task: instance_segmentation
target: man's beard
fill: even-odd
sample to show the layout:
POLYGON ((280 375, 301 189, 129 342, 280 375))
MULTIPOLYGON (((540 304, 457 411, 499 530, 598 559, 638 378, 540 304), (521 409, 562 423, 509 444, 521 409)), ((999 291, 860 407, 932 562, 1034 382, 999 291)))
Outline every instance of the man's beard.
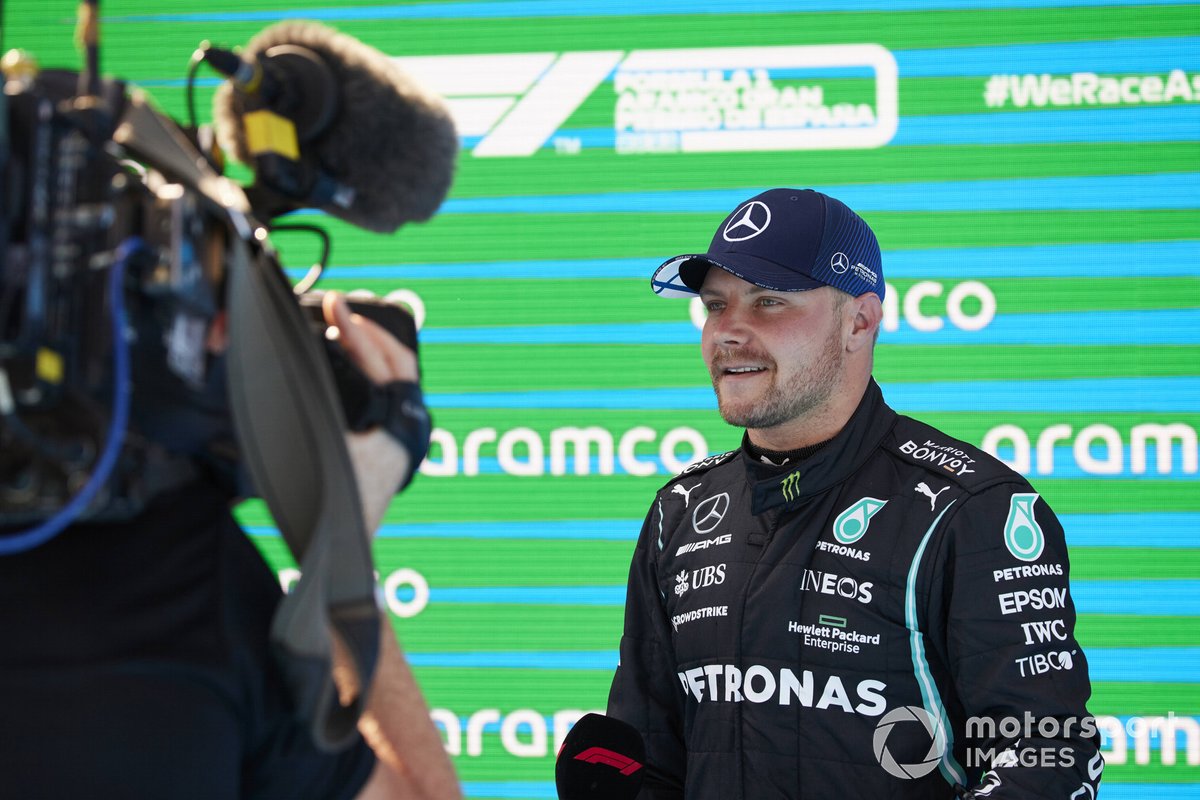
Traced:
POLYGON ((720 364, 731 359, 736 353, 720 354, 716 357, 711 370, 721 416, 728 424, 749 429, 763 429, 772 428, 802 417, 827 403, 841 379, 844 365, 844 351, 838 327, 833 327, 818 355, 817 360, 806 369, 796 373, 782 387, 778 382, 778 365, 766 357, 742 351, 736 354, 741 357, 748 355, 772 364, 776 369, 770 385, 764 394, 753 400, 732 401, 722 397, 719 387, 720 364))

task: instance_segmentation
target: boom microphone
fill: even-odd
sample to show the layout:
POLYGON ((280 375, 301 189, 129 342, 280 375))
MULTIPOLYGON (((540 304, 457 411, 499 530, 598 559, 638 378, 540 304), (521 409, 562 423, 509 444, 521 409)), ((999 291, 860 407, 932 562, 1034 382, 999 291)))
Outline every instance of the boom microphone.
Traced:
POLYGON ((284 22, 262 31, 247 44, 241 55, 210 46, 204 53, 205 61, 230 78, 214 94, 214 117, 221 146, 255 169, 257 180, 249 193, 255 208, 264 193, 272 216, 303 207, 314 207, 370 231, 390 233, 406 222, 428 220, 444 200, 451 183, 458 145, 454 124, 442 99, 413 82, 390 58, 356 39, 313 22, 284 22))
POLYGON ((641 735, 635 728, 623 722, 601 714, 589 713, 580 719, 566 736, 557 758, 555 772, 556 789, 560 800, 631 800, 639 794, 645 773, 645 748, 641 735))

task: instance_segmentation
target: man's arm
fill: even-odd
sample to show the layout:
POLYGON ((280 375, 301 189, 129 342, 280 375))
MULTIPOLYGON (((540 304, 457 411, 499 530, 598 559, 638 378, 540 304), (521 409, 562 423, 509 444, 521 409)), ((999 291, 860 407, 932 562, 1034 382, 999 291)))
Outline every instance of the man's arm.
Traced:
POLYGON ((656 575, 654 554, 661 524, 661 505, 656 501, 644 524, 632 562, 627 589, 624 632, 620 645, 620 661, 610 691, 607 714, 631 725, 642 734, 646 749, 647 771, 639 800, 682 800, 686 769, 686 755, 682 727, 682 695, 675 680, 676 666, 672 655, 670 629, 661 601, 656 575))
POLYGON ((1069 565, 1064 532, 1053 512, 1027 484, 1008 483, 994 486, 969 499, 951 523, 950 551, 944 598, 946 604, 945 643, 955 687, 967 718, 966 742, 968 766, 986 770, 970 796, 1013 799, 1055 797, 1089 800, 1095 796, 1103 766, 1095 720, 1085 708, 1090 692, 1087 660, 1074 634, 1076 614, 1069 590, 1069 565))
MULTIPOLYGON (((358 726, 377 757, 377 764, 357 800, 409 798, 416 800, 449 800, 462 797, 458 780, 425 701, 385 614, 381 622, 380 651, 366 708, 358 726)), ((327 324, 338 329, 339 343, 370 380, 380 385, 399 380, 415 381, 419 379, 416 355, 376 324, 351 313, 344 298, 336 293, 327 293, 323 308, 327 324)), ((368 530, 375 532, 397 487, 408 473, 411 457, 402 445, 380 428, 367 432, 347 436, 368 530)))

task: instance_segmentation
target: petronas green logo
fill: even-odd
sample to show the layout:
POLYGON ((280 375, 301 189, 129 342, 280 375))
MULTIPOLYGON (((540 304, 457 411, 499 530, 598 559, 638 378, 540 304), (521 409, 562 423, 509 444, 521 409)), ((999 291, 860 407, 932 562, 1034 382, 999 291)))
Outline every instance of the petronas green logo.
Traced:
POLYGON ((871 518, 885 506, 887 501, 868 497, 864 497, 843 511, 835 520, 833 526, 833 532, 836 539, 843 544, 851 544, 862 538, 868 528, 871 518))
POLYGON ((1016 558, 1028 562, 1036 561, 1042 554, 1044 547, 1044 535, 1034 516, 1034 505, 1040 496, 1036 493, 1013 494, 1010 501, 1010 508, 1004 530, 1004 539, 1009 550, 1016 558))

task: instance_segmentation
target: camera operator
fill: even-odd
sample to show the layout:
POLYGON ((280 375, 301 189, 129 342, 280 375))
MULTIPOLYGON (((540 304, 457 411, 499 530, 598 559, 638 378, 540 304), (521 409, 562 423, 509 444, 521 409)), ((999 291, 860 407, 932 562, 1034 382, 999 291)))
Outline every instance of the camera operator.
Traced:
MULTIPOLYGON (((379 656, 356 742, 338 753, 321 752, 295 716, 281 671, 267 642, 272 617, 283 596, 277 581, 231 515, 232 498, 217 478, 204 475, 157 498, 139 516, 122 523, 79 523, 40 547, 0 559, 0 702, 4 723, 0 743, 0 794, 24 798, 379 798, 459 798, 456 776, 414 677, 385 618, 382 624, 379 656)), ((417 356, 378 325, 351 312, 344 298, 329 292, 322 312, 351 359, 374 384, 418 380, 417 356)), ((376 528, 396 488, 415 465, 407 449, 381 427, 348 437, 368 531, 376 528)), ((223 315, 209 330, 208 348, 217 353, 226 347, 223 315)), ((352 670, 335 670, 341 691, 352 692, 345 676, 352 670)))

